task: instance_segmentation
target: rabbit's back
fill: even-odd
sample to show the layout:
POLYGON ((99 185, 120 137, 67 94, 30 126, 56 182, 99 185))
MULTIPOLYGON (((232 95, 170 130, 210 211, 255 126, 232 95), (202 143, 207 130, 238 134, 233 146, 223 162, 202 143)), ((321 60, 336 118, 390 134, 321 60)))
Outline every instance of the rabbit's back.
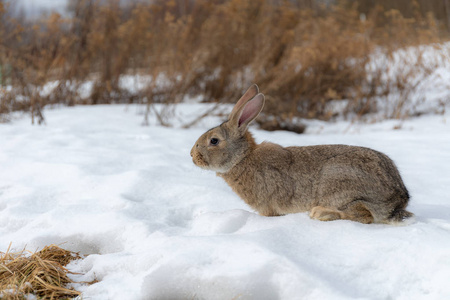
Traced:
POLYGON ((253 152, 226 174, 221 175, 244 200, 263 215, 280 215, 307 211, 316 206, 332 207, 341 210, 356 202, 363 202, 365 207, 373 216, 375 223, 388 218, 396 209, 403 209, 407 204, 409 197, 407 190, 393 161, 382 153, 368 148, 343 145, 326 145, 299 147, 283 147, 270 143, 261 143, 253 152))
POLYGON ((311 163, 317 168, 313 182, 313 198, 319 206, 333 207, 339 210, 344 210, 355 202, 361 203, 372 215, 375 222, 382 222, 395 216, 399 212, 405 208, 409 200, 409 195, 397 168, 392 160, 384 154, 369 148, 341 145, 325 145, 319 146, 306 147, 300 150, 293 148, 294 153, 306 151, 311 153, 311 163))

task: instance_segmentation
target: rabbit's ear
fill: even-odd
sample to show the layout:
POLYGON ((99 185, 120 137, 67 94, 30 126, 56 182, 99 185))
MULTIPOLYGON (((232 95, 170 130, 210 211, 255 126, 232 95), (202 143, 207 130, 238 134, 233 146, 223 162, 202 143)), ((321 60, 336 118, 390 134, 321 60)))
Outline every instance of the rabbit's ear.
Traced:
POLYGON ((248 88, 248 89, 244 94, 238 101, 234 107, 229 117, 229 119, 232 119, 233 116, 239 114, 238 111, 240 111, 245 104, 247 102, 258 94, 259 90, 258 86, 255 84, 252 85, 252 86, 248 88))
POLYGON ((240 115, 237 122, 237 127, 240 129, 246 130, 248 125, 257 117, 262 110, 264 105, 265 99, 263 94, 261 93, 260 93, 254 97, 246 103, 245 103, 243 108, 240 113, 240 115))

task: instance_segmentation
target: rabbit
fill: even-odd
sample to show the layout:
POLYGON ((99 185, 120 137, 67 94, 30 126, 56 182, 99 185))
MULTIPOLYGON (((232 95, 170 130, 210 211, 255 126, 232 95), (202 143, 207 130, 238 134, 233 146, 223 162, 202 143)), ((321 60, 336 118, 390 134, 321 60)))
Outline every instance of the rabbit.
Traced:
POLYGON ((308 212, 310 217, 322 221, 345 219, 367 224, 372 223, 398 224, 414 215, 405 209, 410 197, 407 189, 393 161, 383 153, 363 147, 344 145, 328 145, 283 147, 266 141, 258 145, 248 129, 249 124, 259 115, 263 108, 265 99, 263 94, 259 93, 258 85, 254 84, 244 94, 235 105, 227 121, 203 134, 195 143, 190 153, 194 164, 201 168, 214 171, 251 207, 263 216, 279 216, 293 213, 308 212))

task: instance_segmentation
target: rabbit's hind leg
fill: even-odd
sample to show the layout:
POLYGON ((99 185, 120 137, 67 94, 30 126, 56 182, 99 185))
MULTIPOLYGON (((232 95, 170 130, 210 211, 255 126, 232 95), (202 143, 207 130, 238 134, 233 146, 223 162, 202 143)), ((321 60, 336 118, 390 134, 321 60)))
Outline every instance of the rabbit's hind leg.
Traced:
POLYGON ((311 209, 310 214, 309 213, 310 218, 322 221, 331 221, 336 220, 343 219, 344 216, 343 213, 337 210, 320 206, 316 206, 311 209))
POLYGON ((374 222, 374 218, 372 214, 362 200, 355 200, 341 207, 339 207, 339 211, 344 215, 343 219, 351 220, 354 221, 366 224, 369 224, 374 222))
POLYGON ((374 222, 374 218, 370 212, 361 201, 354 201, 350 203, 339 209, 320 206, 313 207, 309 214, 312 219, 316 219, 322 221, 330 221, 342 219, 354 221, 367 224, 374 222))

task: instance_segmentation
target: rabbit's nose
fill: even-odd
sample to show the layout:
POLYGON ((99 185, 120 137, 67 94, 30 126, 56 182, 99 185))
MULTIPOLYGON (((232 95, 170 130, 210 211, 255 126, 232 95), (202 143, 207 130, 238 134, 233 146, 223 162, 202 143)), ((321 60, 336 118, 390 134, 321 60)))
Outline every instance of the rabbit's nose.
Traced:
POLYGON ((198 147, 198 143, 194 148, 193 146, 190 152, 190 156, 193 157, 195 149, 196 148, 198 147))
POLYGON ((192 148, 190 152, 191 157, 193 157, 194 152, 196 148, 198 148, 199 145, 197 144, 193 147, 192 148))

